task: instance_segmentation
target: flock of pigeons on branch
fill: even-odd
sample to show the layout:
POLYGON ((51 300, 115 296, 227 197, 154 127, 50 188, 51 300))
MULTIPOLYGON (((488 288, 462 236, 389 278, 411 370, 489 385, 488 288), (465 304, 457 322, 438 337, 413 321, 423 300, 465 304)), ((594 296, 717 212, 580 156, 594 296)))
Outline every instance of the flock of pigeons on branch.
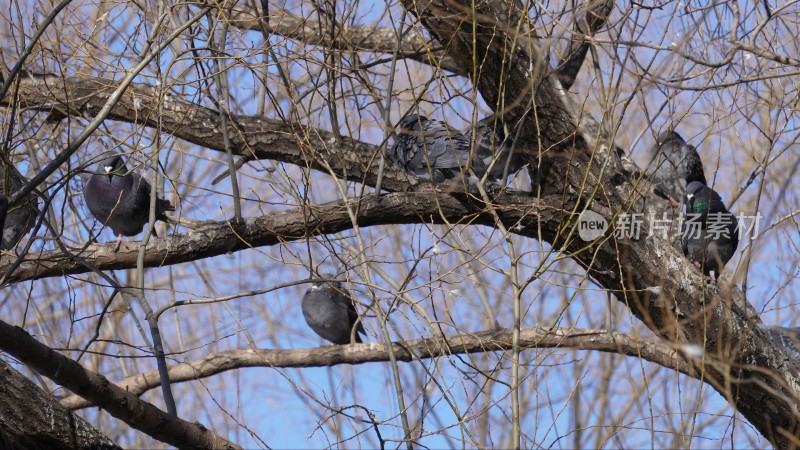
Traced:
MULTIPOLYGON (((739 237, 736 217, 729 212, 718 194, 707 185, 702 163, 696 149, 673 130, 660 135, 650 152, 652 160, 645 174, 655 194, 668 200, 674 208, 684 204, 686 214, 695 218, 695 228, 686 220, 682 232, 683 254, 706 275, 718 276, 737 248, 739 237)), ((516 155, 499 121, 481 122, 476 128, 463 132, 453 129, 443 122, 412 113, 401 120, 396 128, 396 138, 386 152, 395 165, 410 175, 436 183, 465 176, 472 180, 486 176, 492 182, 505 182, 508 176, 520 171, 526 164, 521 155, 516 155)), ((109 227, 118 236, 115 251, 120 248, 122 236, 134 236, 142 232, 144 225, 148 223, 151 209, 151 185, 137 173, 128 170, 121 155, 113 154, 101 162, 85 184, 84 197, 89 210, 99 222, 109 227)), ((350 294, 339 282, 317 280, 304 295, 301 306, 306 323, 321 337, 336 344, 362 342, 358 334, 364 332, 350 294)), ((0 194, 0 225, 3 229, 1 248, 9 251, 32 227, 36 217, 23 207, 9 209, 6 197, 0 194)), ((156 220, 168 221, 167 212, 175 210, 169 201, 158 198, 153 206, 156 220)))
MULTIPOLYGON (((650 152, 653 160, 645 174, 653 186, 654 193, 668 200, 675 207, 685 204, 686 219, 682 232, 683 254, 707 275, 718 277, 723 267, 733 256, 739 241, 737 218, 729 212, 718 194, 707 185, 702 162, 694 146, 689 144, 676 132, 670 131, 661 134, 650 152)), ((397 127, 395 140, 389 151, 389 155, 398 167, 411 175, 436 182, 461 176, 466 169, 471 169, 475 177, 480 178, 487 174, 490 181, 502 181, 524 167, 525 162, 521 156, 515 154, 499 122, 481 123, 476 127, 465 132, 454 130, 443 122, 412 114, 401 120, 397 127)))

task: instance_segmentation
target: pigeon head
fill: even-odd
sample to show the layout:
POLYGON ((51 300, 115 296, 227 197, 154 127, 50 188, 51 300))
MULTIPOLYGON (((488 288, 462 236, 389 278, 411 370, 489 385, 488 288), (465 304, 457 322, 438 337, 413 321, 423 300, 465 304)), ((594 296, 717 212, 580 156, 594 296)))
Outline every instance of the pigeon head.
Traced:
POLYGON ((396 128, 410 130, 419 128, 419 123, 428 120, 427 117, 414 114, 410 114, 401 120, 398 124, 396 128))
MULTIPOLYGON (((312 282, 311 286, 308 291, 317 291, 321 290, 330 289, 341 291, 343 288, 342 283, 337 281, 331 282, 319 280, 312 282)), ((336 275, 330 273, 321 274, 321 279, 335 279, 336 275)))
POLYGON ((415 114, 410 114, 401 120, 395 127, 396 140, 411 139, 417 139, 422 138, 421 131, 424 131, 425 123, 430 120, 426 117, 415 114))
POLYGON ((712 213, 721 212, 726 212, 727 210, 724 203, 718 193, 704 184, 694 181, 688 184, 687 189, 686 201, 688 206, 688 212, 703 213, 708 212, 712 213))
POLYGON ((696 196, 700 195, 705 189, 709 189, 705 185, 699 182, 694 181, 687 185, 687 199, 690 200, 696 196))
POLYGON ((692 213, 700 213, 708 211, 710 206, 711 200, 709 193, 710 189, 706 186, 699 182, 694 181, 688 184, 686 198, 687 212, 692 213))
POLYGON ((113 154, 99 163, 97 171, 98 175, 104 175, 108 177, 109 181, 112 181, 115 176, 121 176, 127 173, 127 169, 122 156, 118 154, 113 154))
POLYGON ((668 143, 673 143, 679 146, 684 144, 685 142, 681 135, 674 131, 666 131, 661 133, 658 137, 658 142, 659 146, 663 146, 668 143))

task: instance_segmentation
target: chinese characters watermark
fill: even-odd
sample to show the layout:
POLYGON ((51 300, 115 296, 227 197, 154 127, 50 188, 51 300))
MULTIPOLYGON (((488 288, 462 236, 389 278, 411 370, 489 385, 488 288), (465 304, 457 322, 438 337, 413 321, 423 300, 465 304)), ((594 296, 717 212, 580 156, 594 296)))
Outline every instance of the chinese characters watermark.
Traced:
MULTIPOLYGON (((757 234, 762 216, 760 212, 754 215, 726 213, 712 213, 704 214, 694 213, 686 214, 682 212, 676 217, 672 217, 666 212, 659 218, 652 212, 647 216, 642 213, 624 213, 618 214, 613 231, 616 238, 638 240, 642 237, 649 238, 653 237, 668 238, 670 230, 675 230, 685 237, 692 239, 710 239, 731 238, 737 235, 740 239, 754 232, 757 234)), ((594 240, 604 235, 609 226, 607 220, 599 214, 586 209, 580 216, 578 223, 578 231, 581 238, 586 241, 594 240)))

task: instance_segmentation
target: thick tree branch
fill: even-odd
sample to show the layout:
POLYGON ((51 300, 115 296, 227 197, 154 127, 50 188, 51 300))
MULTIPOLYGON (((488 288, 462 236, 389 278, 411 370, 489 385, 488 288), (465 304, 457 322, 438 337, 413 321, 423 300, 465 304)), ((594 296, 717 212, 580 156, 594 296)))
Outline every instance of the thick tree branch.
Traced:
POLYGON ((576 20, 568 49, 557 70, 556 75, 564 89, 569 89, 573 84, 584 62, 591 44, 590 39, 604 25, 614 6, 613 0, 586 0, 587 9, 583 17, 576 20))
MULTIPOLYGON (((250 159, 265 159, 282 161, 326 172, 332 171, 342 178, 373 185, 377 178, 378 147, 340 136, 340 148, 333 133, 297 124, 288 124, 259 116, 230 116, 228 132, 232 153, 250 159)), ((159 109, 159 92, 150 86, 133 83, 111 111, 108 119, 154 127, 161 126, 161 130, 192 143, 225 153, 225 147, 219 114, 216 110, 186 101, 175 95, 168 95, 159 109)), ((48 112, 54 109, 78 116, 95 116, 118 86, 116 81, 94 77, 72 77, 38 76, 20 80, 18 100, 21 107, 48 112)), ((387 167, 383 188, 389 191, 409 191, 419 183, 392 167, 387 167)), ((0 105, 9 106, 10 97, 0 100, 0 105)))
POLYGON ((59 404, 57 399, 37 386, 31 381, 15 370, 4 361, 0 361, 0 385, 4 386, 0 400, 0 447, 5 448, 21 448, 33 450, 59 448, 99 448, 114 449, 119 448, 116 444, 89 424, 82 418, 74 414, 59 404))
POLYGON ((111 383, 104 377, 86 370, 76 362, 56 352, 34 339, 22 329, 0 321, 0 348, 21 361, 34 370, 76 393, 85 397, 117 418, 158 440, 180 448, 239 448, 237 445, 219 436, 197 423, 191 423, 170 415, 111 383))
MULTIPOLYGON (((234 228, 230 222, 206 222, 188 233, 150 240, 144 259, 144 267, 157 267, 191 261, 255 247, 274 245, 349 230, 354 226, 346 208, 354 208, 360 226, 417 223, 452 223, 494 225, 494 219, 482 201, 467 198, 466 194, 451 195, 429 193, 395 193, 382 196, 372 195, 346 203, 338 202, 297 208, 246 220, 243 226, 234 228)), ((8 280, 10 282, 90 272, 86 263, 100 270, 116 270, 136 267, 139 242, 130 242, 116 253, 113 244, 91 244, 77 254, 66 254, 59 250, 26 254, 24 261, 8 280)), ((563 213, 560 209, 559 197, 550 198, 551 205, 533 200, 527 195, 504 194, 496 199, 498 214, 511 227, 519 223, 518 233, 535 237, 537 219, 558 222, 563 213)), ((12 261, 5 257, 0 260, 0 278, 12 265, 12 261)))
MULTIPOLYGON (((551 228, 552 221, 542 220, 542 237, 556 248, 571 254, 599 284, 610 291, 656 334, 675 342, 698 344, 705 350, 703 359, 695 362, 704 373, 704 380, 716 389, 777 447, 784 448, 796 443, 792 438, 800 433, 800 396, 800 367, 796 361, 786 361, 767 333, 755 326, 758 320, 738 289, 727 287, 723 282, 709 288, 701 275, 676 254, 669 241, 660 238, 618 239, 610 232, 603 238, 588 244, 566 233, 571 216, 567 214, 559 227, 551 228)), ((476 68, 475 62, 483 63, 479 78, 473 80, 488 104, 503 107, 510 118, 520 120, 518 134, 534 140, 540 130, 543 144, 550 142, 561 152, 547 156, 552 166, 546 175, 547 185, 553 192, 562 194, 562 210, 578 212, 588 208, 603 216, 613 226, 618 213, 644 212, 649 210, 629 181, 614 180, 616 162, 588 144, 569 105, 556 87, 558 83, 548 83, 535 44, 525 45, 525 39, 534 40, 536 34, 528 29, 527 11, 516 10, 506 0, 488 0, 478 3, 467 0, 405 1, 405 6, 419 17, 428 30, 447 46, 449 54, 461 64, 476 68), (559 137, 576 136, 560 142, 572 144, 572 149, 558 144, 559 137), (534 109, 534 117, 526 116, 528 104, 534 109)))
MULTIPOLYGON (((171 383, 179 383, 209 377, 226 371, 247 367, 315 367, 339 364, 361 364, 371 362, 385 362, 389 360, 389 351, 382 345, 368 343, 339 346, 334 345, 308 349, 278 350, 238 350, 212 354, 201 359, 170 367, 169 374, 171 383)), ((626 334, 603 330, 578 330, 563 328, 550 329, 540 327, 521 330, 519 343, 522 348, 569 348, 581 350, 593 350, 615 353, 643 359, 697 378, 687 362, 667 344, 640 339, 626 334)), ((498 329, 470 334, 459 334, 392 344, 396 360, 405 362, 442 356, 508 350, 512 344, 512 329, 498 329)), ((150 371, 125 378, 116 385, 137 396, 160 385, 158 371, 150 371)), ((71 395, 61 400, 63 406, 72 410, 92 406, 90 402, 76 395, 71 395)))
POLYGON ((572 147, 586 145, 573 116, 560 99, 560 88, 549 75, 551 71, 546 62, 538 56, 536 38, 525 10, 521 10, 520 2, 491 2, 425 1, 403 0, 404 6, 419 18, 422 23, 447 49, 447 53, 466 69, 484 99, 516 132, 516 146, 527 146, 543 152, 567 150, 572 147))
MULTIPOLYGON (((309 18, 297 16, 286 10, 281 10, 267 17, 266 25, 269 32, 310 45, 317 45, 336 50, 393 54, 397 52, 399 57, 413 60, 465 76, 464 68, 460 66, 441 49, 437 42, 424 42, 416 32, 406 33, 398 42, 396 30, 385 27, 363 26, 342 26, 334 32, 326 28, 326 23, 309 18)), ((232 25, 244 30, 262 31, 258 15, 246 4, 239 4, 233 11, 231 17, 232 25)))

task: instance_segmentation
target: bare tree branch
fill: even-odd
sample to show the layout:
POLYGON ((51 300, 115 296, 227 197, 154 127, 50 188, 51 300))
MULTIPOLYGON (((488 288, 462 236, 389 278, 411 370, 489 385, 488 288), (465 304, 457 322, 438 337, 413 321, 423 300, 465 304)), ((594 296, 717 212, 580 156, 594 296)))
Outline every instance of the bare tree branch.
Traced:
POLYGON ((590 40, 593 35, 598 32, 606 22, 615 4, 612 0, 595 0, 586 2, 587 8, 582 18, 576 20, 573 33, 570 40, 570 45, 564 57, 557 68, 556 75, 564 89, 569 89, 573 84, 583 64, 591 44, 590 40))
POLYGON ((199 424, 191 423, 170 415, 130 393, 114 385, 102 376, 83 369, 78 363, 56 352, 34 339, 22 329, 0 321, 0 349, 12 355, 33 369, 57 383, 88 398, 109 413, 133 427, 157 439, 177 447, 224 448, 235 449, 239 446, 221 437, 199 424))
MULTIPOLYGON (((267 159, 287 162, 329 173, 329 168, 349 180, 372 185, 377 179, 377 147, 345 137, 340 138, 341 147, 337 147, 333 133, 298 124, 288 124, 259 116, 241 116, 231 116, 228 132, 233 153, 248 159, 267 159)), ((175 95, 168 95, 159 110, 159 91, 149 86, 133 83, 108 114, 110 119, 154 127, 161 126, 161 130, 181 139, 221 152, 226 151, 218 112, 184 100, 175 95)), ((20 80, 18 101, 22 107, 48 112, 56 108, 78 116, 96 116, 118 86, 116 81, 94 77, 72 77, 38 76, 20 80)), ((383 189, 390 191, 409 191, 419 183, 393 167, 387 167, 383 189)), ((8 106, 11 98, 0 99, 0 105, 8 106)))
MULTIPOLYGON (((704 311, 700 300, 707 291, 702 280, 678 253, 667 253, 669 263, 681 268, 667 276, 660 262, 665 259, 651 256, 665 252, 664 241, 607 241, 598 247, 587 248, 585 242, 573 239, 565 241, 561 229, 570 216, 562 215, 587 202, 583 192, 602 196, 590 201, 610 221, 613 211, 641 210, 628 185, 597 191, 586 191, 586 186, 616 186, 611 180, 613 172, 603 169, 603 159, 578 147, 553 160, 559 169, 552 172, 548 184, 553 191, 572 194, 546 197, 543 204, 531 204, 521 200, 507 203, 506 220, 511 224, 528 217, 521 225, 535 231, 540 219, 544 238, 555 246, 574 254, 596 280, 621 298, 633 299, 631 306, 634 313, 660 335, 668 337, 678 333, 678 341, 703 343, 710 354, 724 354, 726 360, 741 358, 737 364, 709 370, 707 381, 725 393, 723 381, 734 375, 730 371, 736 367, 735 378, 755 378, 769 387, 776 403, 755 401, 765 395, 760 388, 740 389, 738 400, 732 399, 755 425, 766 431, 776 425, 791 430, 796 422, 793 415, 779 414, 792 409, 772 406, 796 398, 794 391, 758 367, 771 367, 790 379, 797 368, 775 367, 777 351, 769 338, 756 331, 751 324, 752 316, 738 289, 723 296, 707 298, 705 304, 717 306, 708 322, 695 314, 685 315, 689 311, 704 311), (712 338, 707 339, 707 323, 728 325, 715 329, 712 338), (663 286, 662 295, 651 294, 653 286, 663 286), (663 307, 665 298, 672 307, 663 307), (676 330, 676 322, 685 324, 676 330)), ((299 211, 252 220, 243 232, 232 233, 227 224, 213 224, 179 238, 160 240, 147 253, 146 266, 183 262, 232 250, 279 243, 279 236, 307 236, 299 211)), ((431 217, 439 221, 438 206, 450 221, 477 216, 470 223, 495 224, 482 203, 471 206, 452 197, 436 204, 430 194, 398 194, 381 199, 366 199, 359 207, 359 215, 365 226, 392 223, 418 223, 431 217), (398 215, 386 214, 394 206, 398 215)), ((219 132, 212 131, 217 115, 178 99, 172 99, 167 109, 179 114, 164 120, 165 128, 179 137, 220 150, 224 149, 219 132)), ((282 125, 251 117, 253 126, 261 126, 261 132, 234 134, 238 154, 244 152, 241 146, 261 157, 297 161, 299 144, 292 138, 295 134, 288 126, 282 134, 275 129, 282 125)), ((46 252, 38 262, 26 262, 15 275, 15 280, 87 271, 83 265, 65 260, 58 252, 46 252)), ((342 206, 328 205, 311 225, 314 234, 326 234, 350 228, 353 224, 342 206)), ((105 246, 92 246, 82 256, 102 270, 132 267, 136 258, 123 251, 115 255, 105 246)), ((368 183, 374 180, 373 174, 353 156, 371 152, 359 144, 353 144, 354 154, 343 150, 331 156, 331 167, 350 168, 349 174, 359 173, 368 183)), ((143 94, 150 88, 136 86, 113 112, 113 118, 135 121, 135 111, 148 103, 143 94)), ((77 102, 63 101, 79 111, 91 111, 94 97, 110 87, 92 81, 70 79, 70 87, 81 86, 85 90, 77 102)), ((556 103, 550 109, 538 104, 538 110, 562 111, 555 129, 565 130, 565 123, 574 123, 555 90, 543 99, 556 103)), ((53 104, 51 99, 28 88, 23 98, 40 108, 53 104)), ((387 186, 408 190, 408 185, 400 180, 403 175, 397 174, 387 186)), ((537 236, 534 231, 526 232, 522 235, 537 236)), ((324 164, 309 162, 320 169, 324 164)), ((523 79, 514 86, 524 86, 523 79)), ((502 197, 495 202, 503 206, 502 197)))
MULTIPOLYGON (((389 352, 383 345, 367 344, 338 345, 307 349, 279 350, 240 350, 211 354, 199 360, 184 363, 170 367, 169 374, 171 383, 179 383, 209 377, 222 372, 247 367, 315 367, 339 364, 361 364, 371 362, 385 362, 389 360, 389 352)), ((554 328, 539 328, 521 329, 519 342, 522 348, 568 348, 580 350, 594 350, 621 354, 646 360, 694 377, 699 377, 681 356, 667 344, 641 339, 627 334, 604 330, 554 328)), ((475 333, 451 335, 392 344, 397 361, 410 362, 416 360, 459 354, 479 353, 511 349, 512 329, 497 329, 475 333)), ((137 396, 161 385, 157 370, 126 377, 116 385, 137 396)), ((71 395, 61 400, 63 406, 73 410, 88 407, 93 404, 76 395, 71 395)))
MULTIPOLYGON (((361 227, 405 223, 463 223, 493 225, 494 220, 481 201, 464 196, 429 193, 397 193, 381 196, 371 195, 344 204, 338 201, 323 205, 310 206, 248 219, 242 227, 234 227, 230 222, 208 222, 185 234, 151 240, 144 255, 144 267, 157 267, 221 255, 233 251, 278 244, 351 229, 353 224, 348 212, 348 206, 357 211, 358 222, 361 227)), ((100 270, 112 270, 136 267, 139 243, 129 241, 127 246, 114 253, 114 244, 90 244, 77 254, 66 254, 59 250, 28 254, 21 265, 9 278, 9 282, 90 272, 85 262, 100 270)), ((495 200, 498 213, 511 226, 518 224, 519 234, 534 236, 536 220, 551 221, 555 225, 562 212, 559 207, 534 201, 527 195, 504 194, 495 200)), ((0 262, 0 277, 12 266, 12 262, 4 257, 0 262)), ((552 197, 551 201, 558 206, 560 198, 552 197)))
MULTIPOLYGON (((310 45, 319 45, 327 48, 348 51, 383 53, 392 54, 397 51, 399 57, 413 60, 458 74, 465 75, 461 66, 457 65, 453 59, 448 57, 437 42, 426 42, 420 39, 418 33, 407 33, 398 43, 396 31, 390 28, 365 26, 343 26, 334 33, 326 29, 324 24, 309 18, 299 17, 286 10, 281 10, 269 16, 266 22, 268 31, 310 45)), ((261 31, 259 17, 249 8, 241 4, 233 10, 231 17, 232 25, 245 30, 261 31)))
MULTIPOLYGON (((799 362, 788 360, 758 325, 759 320, 739 289, 729 287, 725 281, 710 284, 688 263, 670 241, 658 237, 639 240, 617 236, 613 227, 619 214, 648 212, 653 204, 643 201, 635 178, 618 178, 622 172, 614 153, 605 150, 597 128, 585 123, 586 112, 575 107, 545 61, 529 11, 506 1, 435 0, 417 3, 407 0, 403 4, 416 16, 478 87, 485 101, 515 130, 518 144, 531 150, 530 164, 537 169, 536 183, 548 189, 537 201, 507 193, 490 204, 459 194, 445 195, 400 193, 351 201, 352 217, 343 205, 333 204, 299 209, 254 219, 234 230, 226 223, 209 223, 197 231, 154 242, 145 265, 171 264, 217 255, 227 251, 274 244, 364 226, 398 223, 482 224, 497 227, 499 222, 523 236, 541 238, 585 267, 589 275, 659 336, 679 345, 692 344, 702 348, 702 359, 692 360, 693 367, 778 448, 790 447, 800 431, 798 394, 800 383, 799 362), (587 242, 575 237, 576 219, 584 210, 594 210, 613 225, 599 240, 587 242)), ((377 148, 296 123, 286 124, 259 117, 235 117, 229 130, 233 152, 246 158, 273 159, 325 171, 370 186, 376 179, 377 148)), ((19 98, 25 107, 41 110, 55 109, 97 117, 100 106, 117 84, 100 78, 61 78, 47 76, 21 80, 19 98)), ((220 151, 224 149, 217 113, 170 95, 163 104, 162 129, 182 139, 220 151)), ((44 251, 39 262, 27 258, 13 279, 20 280, 86 271, 76 258, 84 258, 100 269, 131 267, 133 259, 129 253, 111 254, 106 246, 92 246, 78 256, 44 251)), ((109 118, 154 126, 157 90, 138 84, 128 90, 109 118)), ((388 173, 383 185, 389 191, 408 192, 415 182, 396 172, 388 173)), ((352 45, 335 39, 325 45, 352 45)), ((304 31, 298 37, 315 39, 304 31)))

